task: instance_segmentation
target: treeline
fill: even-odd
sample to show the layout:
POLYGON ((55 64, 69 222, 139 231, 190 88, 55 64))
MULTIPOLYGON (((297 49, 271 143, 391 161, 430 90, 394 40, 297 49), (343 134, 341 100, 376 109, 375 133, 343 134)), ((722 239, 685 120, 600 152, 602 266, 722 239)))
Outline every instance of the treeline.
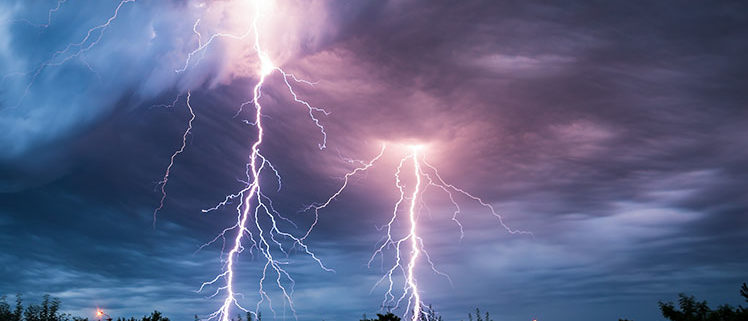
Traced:
MULTIPOLYGON (((715 309, 710 308, 706 301, 697 301, 695 297, 679 294, 678 306, 672 302, 658 302, 663 318, 672 321, 748 321, 748 308, 741 305, 735 307, 725 304, 719 306, 715 309)), ((88 318, 83 318, 60 312, 61 301, 46 294, 41 303, 24 306, 21 295, 16 295, 14 304, 8 303, 6 296, 0 297, 0 321, 88 321, 88 318)), ((96 320, 113 321, 171 321, 157 310, 149 315, 137 318, 132 317, 128 319, 120 317, 114 320, 105 314, 96 320)), ((402 321, 400 317, 391 313, 377 314, 375 318, 370 319, 365 316, 359 321, 402 321)), ((467 321, 494 321, 488 312, 481 313, 477 307, 474 313, 468 313, 467 321)), ((421 314, 420 321, 443 321, 430 305, 421 314)), ((231 321, 262 321, 262 316, 259 312, 256 318, 248 312, 245 317, 239 315, 231 321)), ((748 285, 743 283, 739 294, 748 302, 748 285)), ((201 321, 196 314, 195 321, 201 321)), ((619 319, 619 321, 633 321, 625 319, 619 319)))
MULTIPOLYGON (((421 314, 419 318, 420 321, 443 321, 442 317, 429 305, 421 314)), ((390 312, 384 314, 377 314, 377 319, 368 319, 364 313, 362 320, 359 321, 402 321, 400 317, 390 312)), ((490 316, 490 312, 481 313, 480 309, 476 307, 475 312, 475 318, 473 317, 473 313, 468 313, 468 321, 494 321, 490 316)))
POLYGON ((65 314, 59 312, 60 306, 60 300, 56 298, 52 298, 48 295, 45 295, 41 304, 32 304, 24 307, 21 296, 17 294, 14 307, 7 302, 6 296, 0 297, 0 321, 67 321, 71 320, 76 321, 87 321, 87 319, 75 317, 65 314))
MULTIPOLYGON (((13 306, 7 302, 7 296, 0 297, 0 321, 88 321, 88 318, 84 318, 60 312, 61 301, 57 298, 51 298, 50 295, 44 295, 42 302, 39 304, 31 304, 24 306, 21 295, 16 295, 13 306)), ((154 311, 151 315, 140 318, 118 318, 116 321, 171 321, 165 317, 158 311, 154 311)), ((100 320, 114 321, 108 317, 104 317, 100 320)))
MULTIPOLYGON (((122 317, 116 319, 116 321, 170 321, 169 318, 164 317, 159 311, 153 311, 150 316, 145 316, 140 319, 139 319, 132 317, 128 319, 126 319, 122 317)), ((104 319, 107 321, 113 321, 112 317, 108 317, 104 319)))
MULTIPOLYGON (((727 304, 720 305, 715 309, 709 308, 707 301, 697 301, 694 296, 688 296, 683 293, 679 294, 678 307, 672 302, 658 302, 659 307, 662 314, 667 320, 676 321, 748 321, 748 308, 742 306, 734 307, 727 304)), ((748 303, 748 285, 745 282, 740 289, 740 294, 748 303)), ((619 321, 634 321, 626 319, 619 319, 619 321)))
MULTIPOLYGON (((675 321, 748 321, 748 308, 741 305, 734 307, 727 304, 720 305, 715 309, 710 308, 706 301, 697 301, 694 296, 688 296, 683 293, 679 294, 678 307, 672 302, 658 302, 661 314, 666 320, 675 321)), ((475 314, 468 312, 468 321, 494 321, 488 312, 483 313, 476 307, 475 314)), ((377 314, 377 318, 370 319, 365 316, 359 321, 402 321, 401 318, 391 313, 377 314)), ((423 321, 442 321, 442 318, 436 314, 434 310, 429 306, 418 320, 423 321)), ((748 303, 748 284, 743 283, 739 293, 748 303)), ((619 321, 634 321, 626 319, 619 319, 619 321)))
MULTIPOLYGON (((727 304, 721 305, 715 309, 711 309, 708 305, 706 301, 697 301, 694 296, 690 296, 680 293, 678 302, 679 308, 677 308, 673 302, 659 302, 659 306, 663 316, 669 320, 676 321, 748 321, 748 308, 741 305, 737 307, 733 307, 727 304)), ((740 289, 740 294, 748 303, 748 285, 745 282, 740 289)))

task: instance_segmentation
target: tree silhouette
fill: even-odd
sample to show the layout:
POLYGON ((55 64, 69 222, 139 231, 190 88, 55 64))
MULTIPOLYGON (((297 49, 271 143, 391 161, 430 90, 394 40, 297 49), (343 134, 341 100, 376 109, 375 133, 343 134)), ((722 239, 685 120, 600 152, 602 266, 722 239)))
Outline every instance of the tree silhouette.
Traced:
POLYGON ((364 314, 364 318, 359 321, 401 321, 401 318, 397 316, 390 312, 389 312, 385 314, 377 314, 377 319, 366 319, 365 315, 364 314))
POLYGON ((13 315, 14 321, 21 321, 22 319, 23 306, 22 302, 22 298, 20 294, 16 294, 16 306, 13 315))
POLYGON ((157 311, 153 311, 150 316, 147 316, 143 317, 142 321, 169 321, 169 319, 163 316, 161 312, 157 311))
MULTIPOLYGON (((681 293, 678 302, 679 307, 677 309, 674 303, 670 302, 658 302, 662 315, 669 320, 674 321, 743 321, 748 320, 748 309, 739 306, 737 309, 725 304, 720 306, 716 310, 712 310, 708 305, 706 301, 697 301, 694 296, 687 296, 681 293)), ((748 303, 748 286, 743 282, 740 293, 748 303)))
POLYGON ((0 321, 67 321, 71 319, 69 315, 59 313, 60 303, 59 299, 50 297, 49 295, 45 295, 41 304, 38 305, 32 304, 24 308, 22 299, 20 295, 16 295, 16 304, 14 310, 11 311, 10 306, 7 302, 5 295, 0 300, 0 321))
MULTIPOLYGON (((246 312, 246 321, 253 321, 253 317, 251 312, 246 312)), ((232 318, 231 321, 245 321, 242 318, 241 314, 237 314, 237 315, 236 319, 232 318)), ((261 321, 261 312, 258 312, 258 316, 257 317, 258 321, 261 321)))
MULTIPOLYGON (((475 321, 493 321, 490 316, 489 312, 485 312, 484 314, 481 314, 480 309, 476 307, 475 312, 475 321)), ((472 313, 468 313, 468 319, 469 321, 473 321, 473 315, 472 313)), ((439 316, 438 320, 441 321, 441 319, 439 316)))
POLYGON ((14 316, 13 312, 11 311, 10 304, 7 303, 7 298, 6 296, 2 296, 1 298, 0 296, 0 320, 13 320, 14 316))

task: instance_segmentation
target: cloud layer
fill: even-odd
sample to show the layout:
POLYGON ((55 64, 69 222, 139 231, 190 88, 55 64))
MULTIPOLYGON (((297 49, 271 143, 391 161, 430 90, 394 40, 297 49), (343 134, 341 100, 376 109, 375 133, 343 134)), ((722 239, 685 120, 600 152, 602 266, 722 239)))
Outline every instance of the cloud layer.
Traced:
MULTIPOLYGON (((295 255, 290 270, 297 277, 296 302, 301 320, 350 320, 379 309, 381 287, 370 292, 381 270, 365 266, 396 197, 392 174, 403 143, 427 143, 429 161, 440 168, 445 179, 482 197, 501 210, 510 226, 533 231, 535 238, 508 236, 484 209, 462 198, 466 236, 461 242, 444 197, 437 189, 426 193, 433 214, 423 216, 425 240, 438 267, 452 276, 454 285, 425 269, 419 272, 425 299, 451 320, 458 320, 475 306, 490 310, 499 320, 576 320, 582 317, 648 319, 657 317, 656 300, 672 299, 679 292, 689 292, 713 302, 737 303, 735 290, 746 277, 746 161, 748 157, 746 94, 748 20, 745 6, 737 3, 627 2, 545 4, 484 1, 391 1, 385 2, 295 1, 277 3, 278 18, 263 25, 275 63, 316 84, 297 87, 299 94, 332 113, 322 120, 330 138, 327 151, 318 150, 319 133, 302 106, 293 103, 277 74, 269 79, 264 97, 268 128, 265 152, 284 175, 284 189, 275 196, 281 209, 304 226, 311 217, 296 212, 306 204, 326 198, 340 183, 339 177, 353 166, 342 158, 369 159, 384 140, 393 146, 376 168, 355 179, 342 198, 324 213, 310 243, 337 274, 324 273, 309 259, 295 255)), ((209 313, 218 303, 191 292, 220 269, 219 246, 192 253, 233 220, 229 212, 199 213, 236 190, 255 131, 242 122, 248 110, 234 117, 254 82, 256 64, 243 41, 221 39, 200 53, 184 73, 174 72, 209 34, 226 30, 241 34, 251 14, 240 2, 127 2, 97 45, 61 65, 45 67, 25 91, 33 76, 13 73, 31 71, 110 16, 117 3, 64 3, 43 28, 53 4, 18 2, 2 5, 0 21, 0 70, 5 75, 0 96, 0 256, 0 293, 24 292, 33 298, 47 291, 61 298, 69 310, 85 315, 96 304, 112 310, 112 315, 145 313, 157 307, 178 320, 209 313), (168 103, 190 88, 197 117, 186 152, 178 158, 169 187, 169 197, 157 230, 151 230, 150 215, 158 200, 153 182, 158 180, 187 123, 183 99, 172 108, 151 106, 168 103)), ((243 289, 251 302, 258 267, 249 255, 242 258, 243 289)))

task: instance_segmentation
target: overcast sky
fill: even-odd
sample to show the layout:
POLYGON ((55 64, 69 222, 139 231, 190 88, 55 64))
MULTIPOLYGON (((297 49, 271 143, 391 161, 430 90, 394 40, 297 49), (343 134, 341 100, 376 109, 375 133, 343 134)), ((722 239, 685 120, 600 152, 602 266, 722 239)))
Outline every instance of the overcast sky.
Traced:
MULTIPOLYGON (((419 221, 424 244, 437 268, 451 276, 452 284, 423 265, 416 270, 423 299, 449 321, 464 319, 475 306, 491 312, 496 320, 660 320, 656 301, 673 299, 682 291, 715 304, 739 304, 738 287, 748 280, 748 68, 748 5, 738 1, 566 1, 550 4, 540 1, 344 1, 277 0, 273 13, 261 23, 261 40, 275 64, 315 84, 296 84, 299 96, 331 113, 318 116, 327 133, 327 149, 317 148, 323 137, 303 106, 293 101, 278 73, 270 75, 263 89, 266 133, 262 151, 282 175, 283 188, 276 193, 272 175, 262 179, 278 208, 299 227, 284 226, 295 235, 303 234, 313 218, 299 209, 324 200, 339 188, 344 174, 379 152, 382 141, 390 145, 373 168, 354 177, 339 198, 323 211, 306 244, 336 273, 324 272, 311 258, 296 251, 289 256, 287 268, 296 281, 294 299, 299 320, 353 320, 379 312, 385 288, 374 287, 389 259, 367 267, 398 197, 394 178, 397 162, 409 152, 402 144, 425 144, 424 154, 447 181, 494 205, 509 227, 532 232, 534 236, 509 234, 483 206, 468 198, 458 196, 465 235, 462 239, 446 194, 435 188, 425 191, 419 221)), ((217 39, 177 74, 191 52, 216 32, 242 32, 253 14, 246 1, 138 1, 123 3, 108 27, 87 31, 114 16, 118 1, 72 0, 60 1, 0 1, 0 210, 0 294, 21 293, 33 302, 46 292, 62 299, 64 311, 90 318, 97 305, 113 316, 140 316, 157 308, 176 321, 209 314, 220 306, 221 297, 194 291, 221 271, 221 243, 196 251, 236 220, 232 209, 202 213, 242 187, 246 161, 258 131, 243 120, 251 120, 253 109, 239 110, 257 80, 257 63, 248 40, 217 39), (152 216, 161 196, 157 184, 178 147, 190 116, 185 103, 188 89, 196 116, 184 152, 176 157, 167 188, 168 196, 154 230, 152 216)), ((239 257, 238 280, 242 304, 254 307, 262 259, 244 253, 239 257)), ((278 319, 294 319, 279 298, 274 301, 278 319)), ((263 318, 273 319, 268 305, 262 305, 263 318)))

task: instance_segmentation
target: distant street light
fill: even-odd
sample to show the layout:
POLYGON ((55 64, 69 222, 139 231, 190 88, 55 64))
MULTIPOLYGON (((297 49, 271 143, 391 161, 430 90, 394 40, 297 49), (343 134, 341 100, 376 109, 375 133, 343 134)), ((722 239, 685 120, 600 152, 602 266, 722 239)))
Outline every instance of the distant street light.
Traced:
POLYGON ((111 316, 105 313, 101 309, 97 308, 96 315, 100 321, 102 316, 106 316, 106 319, 103 320, 112 320, 111 316))

